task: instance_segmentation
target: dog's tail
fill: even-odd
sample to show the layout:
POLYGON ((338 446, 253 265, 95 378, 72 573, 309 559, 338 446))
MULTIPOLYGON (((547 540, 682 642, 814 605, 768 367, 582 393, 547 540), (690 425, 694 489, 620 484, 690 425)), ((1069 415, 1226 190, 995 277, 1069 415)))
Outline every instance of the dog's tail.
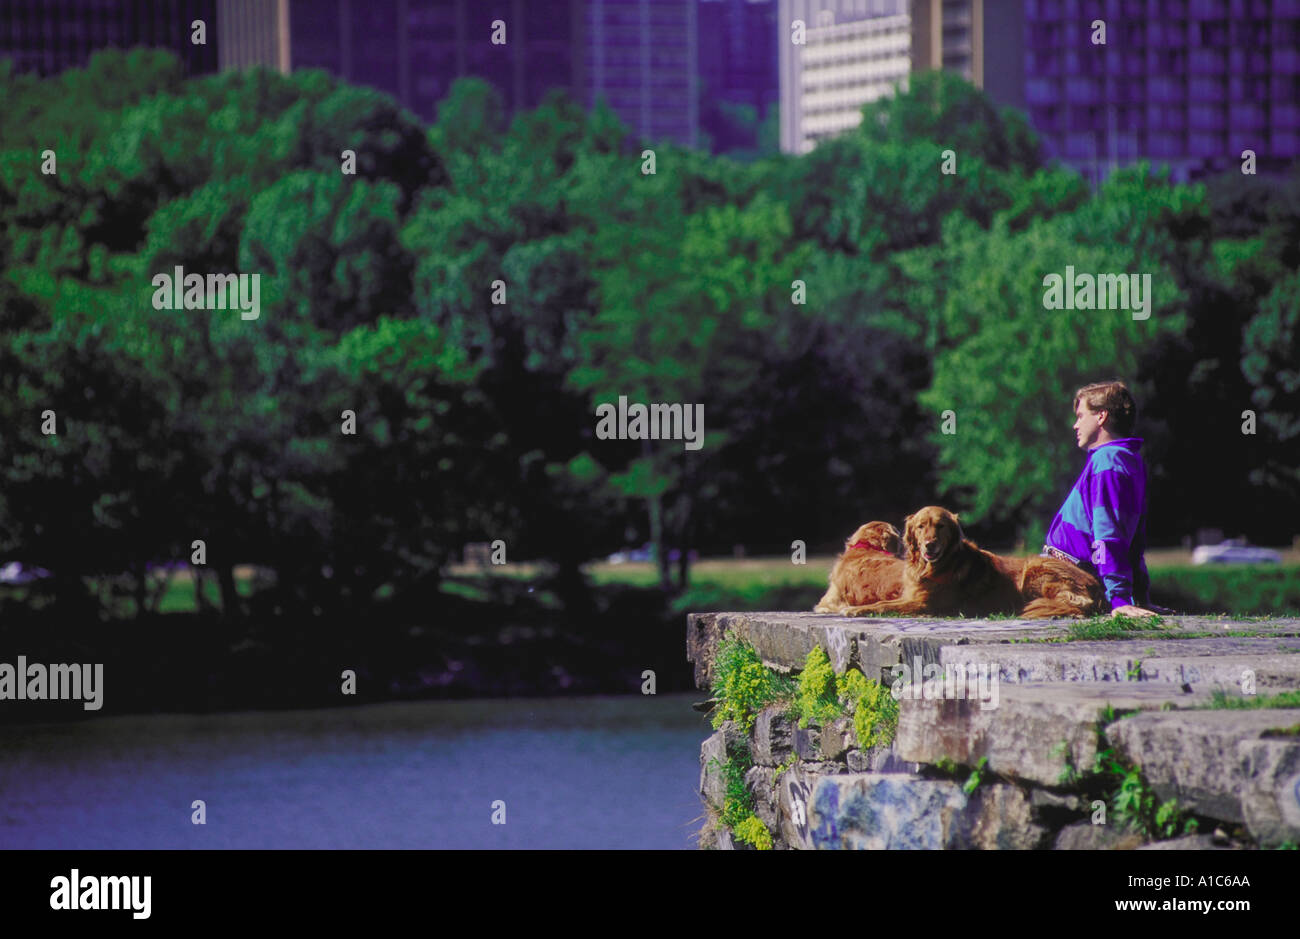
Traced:
POLYGON ((1063 598, 1073 596, 1066 594, 1055 598, 1039 598, 1032 601, 1025 606, 1020 615, 1027 619, 1070 617, 1080 618, 1094 612, 1094 604, 1091 598, 1079 598, 1075 603, 1063 598))

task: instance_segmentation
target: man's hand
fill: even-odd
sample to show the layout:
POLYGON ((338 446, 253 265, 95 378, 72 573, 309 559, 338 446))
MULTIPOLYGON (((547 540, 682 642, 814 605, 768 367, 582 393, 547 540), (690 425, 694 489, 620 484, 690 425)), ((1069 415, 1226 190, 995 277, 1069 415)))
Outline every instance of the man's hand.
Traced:
POLYGON ((1158 616, 1159 614, 1147 609, 1132 605, 1126 605, 1113 609, 1112 617, 1123 615, 1136 618, 1146 618, 1158 616))

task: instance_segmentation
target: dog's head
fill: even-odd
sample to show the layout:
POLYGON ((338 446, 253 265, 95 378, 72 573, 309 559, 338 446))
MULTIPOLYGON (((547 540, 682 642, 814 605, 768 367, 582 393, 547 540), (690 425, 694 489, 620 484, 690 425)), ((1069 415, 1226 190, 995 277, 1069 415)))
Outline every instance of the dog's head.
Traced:
POLYGON ((879 521, 873 521, 859 527, 845 543, 845 551, 864 546, 886 552, 895 557, 902 557, 902 543, 900 532, 891 524, 879 521))
POLYGON ((904 542, 908 561, 915 565, 938 565, 961 545, 964 535, 960 525, 958 515, 940 506, 928 506, 905 518, 904 542))

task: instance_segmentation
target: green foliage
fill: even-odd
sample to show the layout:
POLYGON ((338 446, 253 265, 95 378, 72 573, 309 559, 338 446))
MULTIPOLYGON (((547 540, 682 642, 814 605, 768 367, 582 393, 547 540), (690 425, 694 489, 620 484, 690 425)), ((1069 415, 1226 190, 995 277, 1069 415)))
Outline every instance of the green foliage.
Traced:
POLYGON ((969 796, 976 790, 983 781, 983 774, 986 769, 988 760, 986 756, 980 758, 963 785, 963 792, 969 796))
MULTIPOLYGON (((1099 716, 1096 726, 1097 749, 1092 772, 1113 787, 1107 799, 1114 821, 1150 839, 1166 839, 1195 831, 1198 823, 1174 800, 1161 802, 1140 770, 1121 761, 1106 737, 1105 730, 1107 726, 1134 712, 1117 710, 1108 703, 1099 716)), ((1063 782, 1068 772, 1071 782, 1079 778, 1071 760, 1062 776, 1063 782)))
POLYGON ((893 696, 889 687, 880 681, 866 678, 860 671, 850 669, 837 679, 841 694, 848 702, 852 710, 853 727, 860 747, 865 748, 891 745, 896 734, 899 712, 899 703, 893 696))
MULTIPOLYGON (((675 609, 811 608, 824 575, 799 569, 766 585, 710 580, 692 590, 685 561, 670 571, 669 549, 725 550, 737 542, 785 551, 772 532, 800 530, 828 545, 841 536, 845 503, 869 517, 896 517, 941 493, 972 520, 1005 520, 1028 532, 1050 518, 1079 466, 1068 436, 1072 385, 1106 374, 1131 378, 1144 408, 1153 491, 1201 491, 1208 480, 1230 505, 1153 499, 1152 534, 1215 522, 1197 513, 1226 510, 1243 528, 1292 516, 1300 501, 1295 354, 1300 180, 1175 185, 1142 167, 1117 173, 1094 195, 1075 173, 1046 167, 1026 121, 950 74, 916 75, 905 93, 868 104, 859 130, 823 142, 808 155, 737 162, 668 145, 657 147, 658 173, 643 175, 626 129, 606 105, 589 110, 558 90, 508 120, 500 95, 479 78, 457 81, 427 128, 387 96, 316 71, 235 70, 189 79, 170 52, 106 50, 51 79, 0 71, 0 511, 0 550, 55 571, 60 595, 130 573, 140 600, 149 600, 148 562, 183 557, 196 530, 221 547, 224 614, 241 607, 230 565, 254 561, 280 574, 264 603, 287 614, 368 602, 377 589, 426 589, 465 541, 502 537, 516 556, 552 559, 566 571, 565 603, 582 594, 578 565, 620 543, 654 542, 661 585, 681 593, 675 609), (625 393, 633 401, 708 403, 704 450, 591 439, 593 407, 625 393), (155 311, 149 304, 149 277, 180 263, 188 270, 261 272, 262 319, 250 324, 224 311, 155 311), (1152 273, 1152 318, 1042 308, 1042 276, 1071 264, 1078 270, 1152 273), (1245 398, 1260 411, 1260 439, 1241 437, 1237 415, 1245 398), (926 437, 936 411, 957 410, 961 433, 926 437), (49 406, 67 426, 56 439, 40 434, 33 416, 49 406), (42 175, 35 156, 48 146, 58 151, 58 174, 42 175), (339 413, 356 411, 360 433, 339 442, 339 413), (957 152, 957 175, 935 172, 947 148, 957 152), (339 173, 342 150, 356 152, 356 176, 339 173)), ((1156 594, 1182 608, 1254 613, 1300 610, 1300 589, 1288 571, 1154 571, 1156 594)), ((833 697, 854 703, 859 738, 887 737, 884 697, 836 686, 833 697)), ((746 137, 773 133, 773 111, 760 129, 749 114, 729 115, 746 137)), ((1128 634, 1119 624, 1090 624, 1079 636, 1128 634)), ((808 699, 828 714, 830 691, 808 699)))
POLYGON ((1064 767, 1058 778, 1058 785, 1063 786, 1073 785, 1081 777, 1074 762, 1073 752, 1069 745, 1068 741, 1063 740, 1053 747, 1051 755, 1055 757, 1062 757, 1064 767))
POLYGON ((743 746, 729 747, 726 759, 720 766, 715 759, 710 765, 722 773, 724 788, 724 801, 719 821, 730 830, 738 840, 748 843, 761 850, 770 850, 772 846, 771 834, 755 814, 755 797, 746 784, 745 775, 752 766, 752 757, 747 748, 743 746))
POLYGON ((803 667, 798 676, 795 702, 799 719, 799 727, 807 728, 812 720, 820 724, 830 721, 841 713, 836 677, 832 665, 824 652, 818 644, 808 653, 803 667))
POLYGON ((897 727, 898 705, 887 686, 878 681, 866 678, 859 670, 851 668, 837 675, 825 653, 818 644, 810 651, 798 676, 794 710, 801 727, 808 727, 810 722, 824 724, 840 716, 850 716, 859 747, 887 746, 892 743, 897 727))
POLYGON ((732 830, 737 839, 750 844, 759 850, 772 850, 773 845, 771 833, 760 819, 755 814, 750 814, 735 825, 732 830))
POLYGON ((1260 614, 1300 616, 1300 581, 1295 568, 1281 565, 1206 565, 1202 566, 1151 570, 1151 591, 1164 603, 1189 612, 1225 612, 1239 617, 1260 614))
POLYGON ((718 729, 725 720, 735 720, 746 734, 751 731, 758 712, 770 704, 788 699, 793 692, 793 683, 778 676, 765 666, 750 644, 730 634, 718 645, 713 664, 713 692, 718 704, 712 716, 713 728, 718 729))

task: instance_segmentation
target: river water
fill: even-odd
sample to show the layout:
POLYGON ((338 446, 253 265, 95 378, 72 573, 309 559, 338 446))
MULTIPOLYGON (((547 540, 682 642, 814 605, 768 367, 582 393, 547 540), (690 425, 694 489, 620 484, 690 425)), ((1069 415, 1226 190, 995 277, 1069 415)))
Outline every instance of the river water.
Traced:
POLYGON ((689 707, 698 694, 681 695, 419 702, 304 711, 108 717, 71 724, 0 726, 0 848, 78 849, 281 848, 321 849, 536 848, 690 849, 702 822, 698 786, 700 744, 710 731, 706 719, 689 707), (194 800, 205 802, 206 825, 193 824, 194 800))

